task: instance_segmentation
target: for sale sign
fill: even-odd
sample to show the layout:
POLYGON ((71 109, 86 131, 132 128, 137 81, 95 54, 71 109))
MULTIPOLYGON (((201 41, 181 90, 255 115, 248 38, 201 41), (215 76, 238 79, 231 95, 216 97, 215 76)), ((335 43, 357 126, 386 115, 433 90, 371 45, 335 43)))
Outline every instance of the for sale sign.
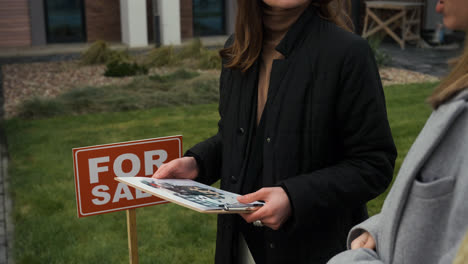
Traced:
POLYGON ((182 136, 173 136, 169 137, 141 140, 78 148, 74 148, 73 152, 75 179, 75 187, 77 204, 78 216, 82 217, 107 213, 134 208, 164 203, 167 202, 156 197, 127 186, 114 180, 115 177, 125 177, 144 176, 151 177, 154 173, 162 164, 181 157, 182 153, 182 136))

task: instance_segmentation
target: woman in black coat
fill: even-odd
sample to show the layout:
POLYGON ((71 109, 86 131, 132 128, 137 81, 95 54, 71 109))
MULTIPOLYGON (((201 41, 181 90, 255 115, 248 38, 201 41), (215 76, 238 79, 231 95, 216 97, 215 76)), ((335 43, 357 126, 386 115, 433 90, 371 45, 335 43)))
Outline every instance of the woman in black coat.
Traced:
POLYGON ((248 195, 238 198, 241 203, 264 200, 266 205, 251 214, 218 216, 216 263, 240 263, 249 250, 256 263, 324 263, 337 253, 344 250, 347 233, 351 227, 367 218, 366 203, 383 192, 391 182, 396 152, 387 118, 383 91, 372 53, 366 41, 344 29, 341 11, 332 6, 343 6, 333 0, 316 2, 308 0, 239 0, 235 35, 230 38, 221 52, 223 67, 220 80, 219 129, 216 135, 194 146, 183 157, 160 167, 153 178, 187 178, 210 184, 220 179, 222 189, 248 195), (277 24, 286 24, 285 28, 276 28, 277 24), (244 252, 246 242, 249 248, 244 252))

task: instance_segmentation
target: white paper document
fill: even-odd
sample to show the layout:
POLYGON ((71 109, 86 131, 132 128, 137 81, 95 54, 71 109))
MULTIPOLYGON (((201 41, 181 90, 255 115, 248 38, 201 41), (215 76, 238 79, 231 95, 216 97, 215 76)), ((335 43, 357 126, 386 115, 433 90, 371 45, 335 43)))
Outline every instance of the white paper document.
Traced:
POLYGON ((248 204, 242 204, 237 201, 236 197, 239 195, 191 180, 185 179, 157 179, 146 177, 115 177, 116 180, 135 188, 166 200, 202 213, 213 213, 217 214, 228 213, 244 213, 251 212, 263 206, 263 202, 259 201, 248 204))

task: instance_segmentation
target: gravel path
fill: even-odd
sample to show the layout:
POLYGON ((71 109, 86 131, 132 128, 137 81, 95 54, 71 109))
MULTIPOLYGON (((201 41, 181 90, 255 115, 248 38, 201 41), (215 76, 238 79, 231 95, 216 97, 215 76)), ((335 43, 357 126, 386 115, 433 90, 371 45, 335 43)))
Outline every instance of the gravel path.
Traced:
POLYGON ((413 71, 398 68, 388 67, 380 70, 381 79, 384 86, 396 84, 421 83, 419 82, 435 82, 439 80, 438 77, 413 71))
POLYGON ((10 64, 2 66, 3 76, 4 109, 6 118, 14 116, 19 105, 26 99, 33 97, 44 97, 49 98, 54 97, 61 93, 77 87, 112 85, 123 85, 129 83, 132 79, 131 77, 119 78, 109 78, 104 76, 105 66, 79 66, 76 61, 64 61, 60 62, 46 62, 22 64, 10 64))
MULTIPOLYGON (((1 69, 3 74, 3 90, 5 118, 16 116, 18 110, 18 106, 26 99, 34 97, 41 97, 52 98, 66 91, 79 87, 113 85, 124 85, 130 83, 134 77, 116 78, 104 77, 105 65, 91 66, 80 66, 76 60, 69 61, 39 62, 30 63, 4 64, 1 69)), ((384 68, 380 70, 383 85, 399 84, 404 83, 427 82, 438 81, 437 77, 402 69, 392 68, 384 68)), ((163 71, 165 69, 151 69, 150 74, 163 71)), ((213 73, 219 75, 219 71, 212 71, 213 73)))

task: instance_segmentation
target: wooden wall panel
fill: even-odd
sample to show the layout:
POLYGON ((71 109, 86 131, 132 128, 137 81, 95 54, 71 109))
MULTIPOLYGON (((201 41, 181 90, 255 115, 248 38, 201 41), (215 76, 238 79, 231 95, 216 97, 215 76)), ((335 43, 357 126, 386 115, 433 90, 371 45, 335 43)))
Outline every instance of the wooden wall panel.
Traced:
POLYGON ((85 0, 85 12, 86 24, 87 42, 93 42, 97 40, 103 40, 111 42, 121 42, 121 33, 120 10, 120 0, 85 0))
POLYGON ((28 0, 0 0, 0 47, 6 47, 29 46, 31 45, 31 31, 28 0))
POLYGON ((192 38, 193 36, 193 15, 192 0, 180 0, 180 6, 181 26, 181 35, 182 39, 192 38))

